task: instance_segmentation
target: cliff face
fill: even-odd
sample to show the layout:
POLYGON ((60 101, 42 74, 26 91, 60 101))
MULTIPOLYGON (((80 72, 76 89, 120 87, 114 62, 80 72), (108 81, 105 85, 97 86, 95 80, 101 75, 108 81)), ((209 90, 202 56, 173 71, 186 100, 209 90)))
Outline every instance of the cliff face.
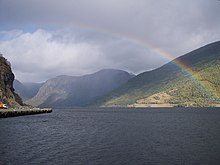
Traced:
POLYGON ((0 53, 0 101, 7 104, 11 107, 19 107, 23 105, 22 99, 14 92, 13 84, 14 78, 14 74, 12 72, 10 64, 0 53))

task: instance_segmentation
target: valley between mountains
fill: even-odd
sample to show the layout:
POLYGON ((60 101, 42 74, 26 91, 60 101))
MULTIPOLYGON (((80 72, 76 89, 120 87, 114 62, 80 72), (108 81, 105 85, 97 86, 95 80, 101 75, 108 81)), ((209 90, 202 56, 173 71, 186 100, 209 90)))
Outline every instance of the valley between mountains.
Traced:
POLYGON ((16 80, 14 84, 16 91, 25 101, 25 103, 35 106, 52 107, 81 107, 90 106, 113 107, 172 107, 176 106, 189 107, 219 106, 220 102, 220 41, 212 43, 188 53, 152 71, 147 71, 137 75, 131 74, 125 71, 112 69, 105 69, 90 75, 80 76, 69 76, 63 75, 50 79, 43 83, 22 83, 16 80))

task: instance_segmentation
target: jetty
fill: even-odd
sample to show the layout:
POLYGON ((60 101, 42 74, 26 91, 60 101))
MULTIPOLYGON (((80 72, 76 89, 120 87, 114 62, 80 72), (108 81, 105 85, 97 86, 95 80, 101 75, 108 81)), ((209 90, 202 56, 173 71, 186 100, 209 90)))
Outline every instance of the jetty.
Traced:
POLYGON ((26 108, 28 109, 24 108, 26 109, 0 109, 0 118, 13 117, 27 115, 31 115, 45 113, 50 113, 52 112, 52 108, 26 108))

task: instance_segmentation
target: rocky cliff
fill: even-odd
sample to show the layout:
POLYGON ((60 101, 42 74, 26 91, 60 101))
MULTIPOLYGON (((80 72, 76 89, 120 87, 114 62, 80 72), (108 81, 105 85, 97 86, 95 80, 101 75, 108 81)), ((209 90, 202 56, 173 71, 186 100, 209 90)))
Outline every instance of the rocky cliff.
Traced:
POLYGON ((0 101, 7 104, 11 107, 19 107, 23 105, 22 99, 14 92, 13 83, 14 79, 14 75, 11 69, 11 66, 9 62, 0 54, 0 101))

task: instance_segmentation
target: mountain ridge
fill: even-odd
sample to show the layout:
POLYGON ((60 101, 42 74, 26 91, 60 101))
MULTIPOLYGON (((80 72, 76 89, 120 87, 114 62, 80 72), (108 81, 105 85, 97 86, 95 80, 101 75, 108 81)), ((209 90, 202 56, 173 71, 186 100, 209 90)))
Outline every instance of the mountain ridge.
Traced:
POLYGON ((25 101, 29 99, 30 99, 36 95, 40 88, 43 84, 44 83, 29 83, 31 82, 26 83, 22 83, 18 80, 15 79, 13 83, 14 89, 15 87, 15 92, 21 97, 23 101, 25 101))
POLYGON ((104 69, 99 71, 92 74, 88 74, 83 76, 71 76, 63 75, 47 80, 42 86, 39 90, 37 94, 31 99, 26 101, 26 103, 34 106, 67 107, 82 106, 86 106, 92 101, 104 95, 128 81, 128 80, 134 76, 125 71, 114 69, 104 69))
POLYGON ((197 89, 201 86, 198 82, 194 82, 190 78, 190 74, 186 72, 186 68, 182 68, 174 61, 177 61, 189 67, 195 72, 203 79, 207 81, 211 81, 214 77, 219 78, 214 80, 215 84, 209 84, 212 86, 217 86, 216 90, 219 92, 219 85, 220 78, 219 76, 220 70, 219 66, 220 62, 220 41, 212 43, 197 49, 179 57, 156 69, 151 71, 144 72, 138 75, 131 79, 125 84, 121 87, 113 91, 107 96, 95 102, 93 105, 106 106, 128 106, 136 104, 138 100, 146 98, 151 96, 157 93, 173 91, 174 86, 177 90, 176 91, 180 92, 181 90, 179 86, 185 87, 184 86, 184 83, 189 85, 185 85, 188 89, 194 88, 197 92, 197 101, 194 95, 190 95, 184 96, 186 92, 182 90, 182 93, 177 94, 173 94, 173 99, 170 100, 170 104, 177 106, 209 106, 215 103, 219 103, 219 98, 214 98, 214 96, 210 96, 214 100, 208 101, 205 91, 202 89, 197 89), (201 103, 203 99, 204 103, 201 103), (182 100, 182 103, 179 101, 182 100), (208 76, 207 71, 209 74, 208 76))

